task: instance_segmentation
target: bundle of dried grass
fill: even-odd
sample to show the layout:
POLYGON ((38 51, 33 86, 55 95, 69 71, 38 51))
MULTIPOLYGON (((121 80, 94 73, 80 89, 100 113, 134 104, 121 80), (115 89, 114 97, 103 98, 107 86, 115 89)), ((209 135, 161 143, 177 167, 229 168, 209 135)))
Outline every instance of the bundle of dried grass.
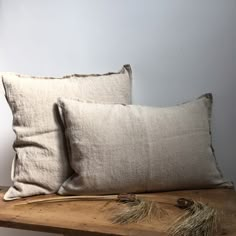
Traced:
POLYGON ((135 223, 144 220, 151 220, 154 218, 159 218, 168 213, 159 205, 159 203, 152 201, 140 199, 136 199, 135 201, 126 203, 126 208, 114 214, 114 215, 111 219, 114 224, 124 224, 135 223))
MULTIPOLYGON (((161 207, 161 203, 172 205, 175 203, 161 202, 153 201, 146 199, 140 195, 138 199, 135 194, 120 194, 118 195, 96 196, 73 196, 53 197, 43 198, 45 199, 28 200, 15 204, 15 206, 31 204, 56 203, 57 202, 66 202, 82 200, 91 201, 117 201, 123 204, 121 208, 117 206, 116 211, 113 211, 113 216, 109 219, 115 224, 123 224, 136 223, 145 220, 159 219, 164 216, 168 214, 166 210, 161 207)), ((171 236, 214 236, 217 229, 217 211, 209 206, 203 203, 196 201, 181 198, 177 200, 177 204, 176 206, 182 209, 185 209, 185 213, 177 219, 168 231, 171 236)))
POLYGON ((168 231, 170 236, 214 236, 217 230, 217 223, 218 217, 217 210, 201 202, 183 199, 179 199, 177 206, 186 210, 186 212, 175 221, 168 231))

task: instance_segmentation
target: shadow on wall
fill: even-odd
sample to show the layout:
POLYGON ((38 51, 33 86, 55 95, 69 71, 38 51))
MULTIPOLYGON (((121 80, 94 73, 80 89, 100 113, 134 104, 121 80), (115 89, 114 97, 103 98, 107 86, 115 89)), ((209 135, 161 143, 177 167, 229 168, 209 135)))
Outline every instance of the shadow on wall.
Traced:
POLYGON ((1 161, 0 168, 0 185, 5 185, 9 186, 11 183, 11 166, 13 158, 15 154, 15 153, 12 147, 15 137, 14 131, 12 129, 12 115, 9 107, 5 98, 4 94, 1 93, 0 96, 0 141, 1 139, 0 146, 0 151, 1 149, 0 156, 1 160, 5 161, 1 161))

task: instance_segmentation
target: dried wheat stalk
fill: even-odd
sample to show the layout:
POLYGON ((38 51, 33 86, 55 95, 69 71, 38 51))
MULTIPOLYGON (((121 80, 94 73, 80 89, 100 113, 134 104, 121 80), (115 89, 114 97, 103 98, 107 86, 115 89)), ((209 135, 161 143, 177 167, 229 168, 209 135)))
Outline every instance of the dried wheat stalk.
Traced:
POLYGON ((186 212, 183 215, 179 217, 169 229, 168 231, 169 235, 174 236, 214 236, 217 230, 217 219, 218 217, 217 210, 203 203, 202 202, 189 200, 189 201, 193 202, 186 208, 186 212))
POLYGON ((67 202, 81 200, 93 201, 106 200, 114 200, 124 203, 125 208, 118 212, 114 212, 114 216, 111 219, 113 223, 118 224, 126 224, 131 223, 138 222, 144 219, 150 220, 155 217, 159 218, 164 215, 167 214, 165 210, 161 208, 160 204, 157 202, 141 199, 137 199, 136 195, 132 194, 121 194, 117 195, 97 196, 73 196, 51 197, 45 198, 43 199, 27 200, 23 202, 17 203, 14 205, 16 206, 32 204, 57 203, 55 202, 67 202))
POLYGON ((114 224, 124 224, 135 223, 144 220, 150 220, 154 218, 159 218, 168 213, 162 208, 158 202, 157 202, 146 200, 137 199, 135 202, 131 202, 126 204, 128 206, 124 209, 123 209, 117 213, 115 213, 113 217, 111 219, 114 224))
POLYGON ((50 203, 63 202, 67 202, 80 200, 97 201, 111 200, 115 200, 117 199, 117 195, 92 196, 87 195, 85 196, 71 196, 53 197, 48 197, 43 199, 27 200, 26 200, 22 202, 16 203, 15 206, 26 205, 31 204, 50 203))

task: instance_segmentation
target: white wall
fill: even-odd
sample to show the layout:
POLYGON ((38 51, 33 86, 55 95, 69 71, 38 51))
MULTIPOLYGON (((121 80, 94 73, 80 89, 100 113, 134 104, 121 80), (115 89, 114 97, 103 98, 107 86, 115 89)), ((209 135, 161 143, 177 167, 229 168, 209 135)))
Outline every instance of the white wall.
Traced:
MULTIPOLYGON (((173 105, 197 97, 206 92, 213 92, 214 98, 213 139, 217 157, 220 165, 226 177, 236 182, 236 163, 234 151, 236 144, 235 128, 236 112, 235 107, 236 95, 235 91, 236 87, 236 0, 230 0, 124 0, 114 1, 106 0, 0 0, 0 71, 11 71, 30 74, 59 76, 67 73, 105 72, 119 69, 123 63, 129 63, 133 66, 134 76, 133 98, 135 103, 154 105, 173 105)), ((11 127, 12 116, 3 95, 0 95, 0 185, 10 184, 10 164, 14 154, 11 148, 14 137, 11 127)), ((0 230, 1 236, 20 235, 45 235, 42 233, 29 233, 7 230, 0 230)))

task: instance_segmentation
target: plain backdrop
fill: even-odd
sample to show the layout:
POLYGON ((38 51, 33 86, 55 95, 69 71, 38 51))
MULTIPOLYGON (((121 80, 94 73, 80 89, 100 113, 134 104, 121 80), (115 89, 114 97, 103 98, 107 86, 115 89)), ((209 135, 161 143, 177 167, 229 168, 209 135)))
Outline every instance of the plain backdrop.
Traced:
MULTIPOLYGON (((236 95, 236 0, 116 0, 20 0, 0 0, 0 71, 9 71, 27 74, 58 76, 74 73, 97 73, 119 70, 123 64, 130 63, 133 69, 133 102, 137 104, 164 106, 169 106, 188 101, 207 92, 212 92, 214 97, 213 122, 213 141, 218 162, 226 177, 236 182, 236 163, 235 156, 236 138, 235 131, 236 111, 235 107, 236 95)), ((2 92, 0 98, 0 185, 11 185, 10 176, 11 161, 14 155, 12 148, 14 134, 11 127, 12 121, 12 115, 2 92)), ((52 234, 37 233, 6 229, 0 229, 0 236, 35 236, 40 235, 45 236, 52 234)))

